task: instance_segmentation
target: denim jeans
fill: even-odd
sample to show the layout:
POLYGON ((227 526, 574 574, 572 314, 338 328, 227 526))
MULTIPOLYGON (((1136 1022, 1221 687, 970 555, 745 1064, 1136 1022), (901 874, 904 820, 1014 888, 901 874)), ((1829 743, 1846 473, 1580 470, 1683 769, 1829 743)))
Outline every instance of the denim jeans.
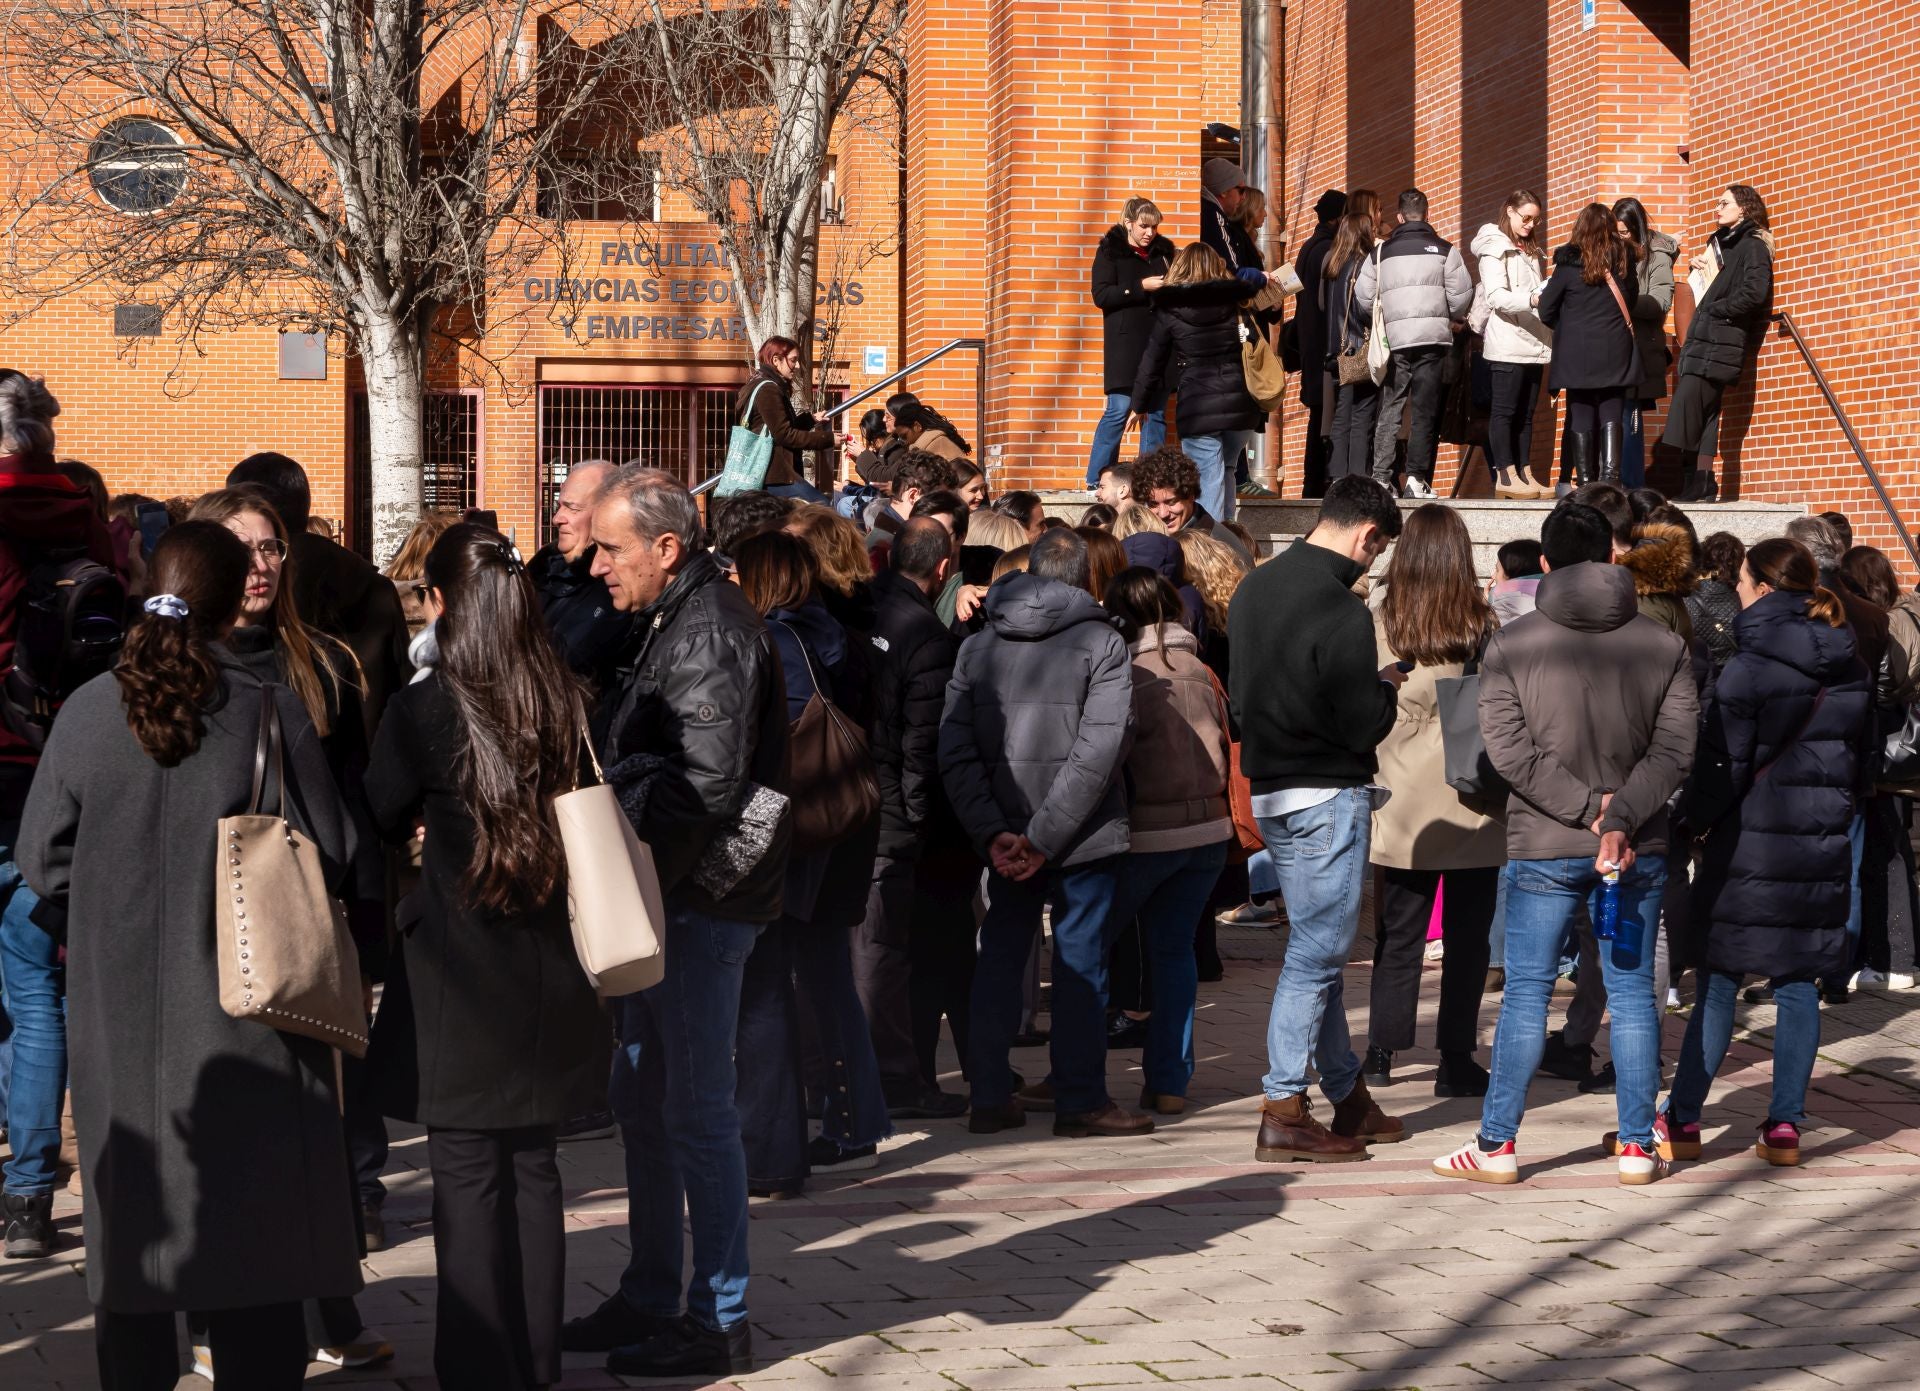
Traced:
MULTIPOLYGON (((1596 910, 1601 880, 1590 857, 1508 862, 1504 994, 1494 1042, 1492 1073, 1479 1134, 1494 1145, 1514 1140, 1524 1113, 1527 1090, 1543 1054, 1549 1003, 1563 944, 1581 906, 1596 910)), ((1653 996, 1654 937, 1667 873, 1663 856, 1641 855, 1620 880, 1619 920, 1623 931, 1637 925, 1643 946, 1638 966, 1630 971, 1613 964, 1611 944, 1603 944, 1599 956, 1611 1020, 1611 1050, 1617 1078, 1616 1103, 1620 1139, 1649 1145, 1660 1076, 1659 1053, 1660 1013, 1653 996)))
POLYGON ((1004 1106, 1012 1096, 1014 1076, 1007 1058, 1023 1012, 1021 983, 1044 908, 1051 906, 1053 958, 1049 1079, 1059 1114, 1094 1112, 1107 1103, 1106 1070, 1107 929, 1123 858, 1115 856, 1072 867, 1046 870, 1020 883, 993 873, 988 909, 980 930, 980 953, 973 984, 970 1081, 974 1107, 983 1110, 1004 1106))
POLYGON ((65 967, 59 961, 57 943, 28 917, 39 901, 10 858, 0 865, 0 987, 14 1030, 10 1043, 11 1068, 7 1092, 7 1119, 12 1154, 4 1169, 4 1190, 11 1195, 37 1196, 53 1192, 61 1138, 61 1120, 67 1075, 65 967))
POLYGON ((1151 1014, 1143 1062, 1146 1089, 1166 1096, 1185 1096, 1194 1070, 1193 1026, 1197 992, 1197 971, 1194 947, 1196 925, 1226 862, 1228 843, 1224 841, 1178 851, 1130 853, 1123 863, 1107 935, 1109 942, 1131 921, 1138 918, 1149 966, 1151 1014))
POLYGON ((1272 1002, 1268 1031, 1269 1070, 1262 1081, 1267 1098, 1282 1101, 1307 1091, 1309 1060, 1318 1069, 1323 1094, 1337 1104, 1353 1090, 1361 1065, 1352 1050, 1344 1006, 1342 973, 1356 937, 1370 845, 1372 798, 1366 787, 1344 788, 1319 805, 1281 817, 1260 817, 1258 824, 1277 873, 1290 925, 1290 938, 1272 1002))
POLYGON ((1180 448, 1196 466, 1200 477, 1200 504, 1217 522, 1233 518, 1234 490, 1229 481, 1229 471, 1242 450, 1248 447, 1254 437, 1254 431, 1227 431, 1218 433, 1182 437, 1180 448))
MULTIPOLYGON (((1096 426, 1090 452, 1086 483, 1089 488, 1097 486, 1101 469, 1119 459, 1129 419, 1130 395, 1123 393, 1107 393, 1102 414, 1096 426)), ((1147 413, 1141 428, 1139 453, 1143 456, 1160 448, 1165 444, 1166 428, 1163 408, 1147 413)))
POLYGON ((801 1076, 802 1044, 793 978, 793 960, 797 933, 809 930, 809 925, 785 916, 766 926, 754 942, 743 969, 734 1045, 736 1080, 735 1096, 749 1185, 798 1192, 808 1172, 808 1129, 805 1092, 801 1076))
MULTIPOLYGON (((1683 1041, 1674 1083, 1666 1107, 1676 1123, 1688 1124, 1699 1121, 1709 1088, 1724 1058, 1732 1036, 1736 995, 1742 978, 1712 970, 1704 973, 1701 994, 1693 1009, 1683 1041)), ((1819 988, 1812 980, 1775 984, 1776 1019, 1774 1037, 1772 1092, 1767 1121, 1803 1124, 1806 1093, 1820 1038, 1819 988)))
POLYGON ((630 1259, 619 1284, 624 1297, 637 1312, 674 1317, 682 1306, 683 1214, 692 1230, 692 1281, 685 1289, 685 1310, 696 1322, 710 1329, 730 1328, 747 1317, 748 1247, 747 1179, 738 1112, 734 1052, 744 966, 763 926, 714 917, 679 905, 669 906, 665 948, 670 967, 659 986, 614 1000, 619 1041, 609 1098, 622 1130, 628 1188, 630 1259))
POLYGON ((792 483, 768 486, 763 490, 771 495, 814 504, 827 504, 830 500, 809 482, 802 479, 792 483))

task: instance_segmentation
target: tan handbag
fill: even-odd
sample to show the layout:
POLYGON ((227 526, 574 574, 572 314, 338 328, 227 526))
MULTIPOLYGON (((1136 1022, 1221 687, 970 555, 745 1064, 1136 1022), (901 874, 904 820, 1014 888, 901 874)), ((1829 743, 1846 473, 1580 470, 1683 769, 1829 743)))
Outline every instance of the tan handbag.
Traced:
POLYGON ((1277 354, 1273 352, 1257 322, 1243 313, 1240 320, 1240 330, 1243 371, 1248 392, 1263 412, 1272 412, 1285 404, 1287 393, 1287 375, 1277 354))
POLYGON ((663 980, 666 916, 656 868, 649 847, 640 841, 604 775, 589 741, 583 739, 597 782, 554 798, 554 810, 566 857, 569 918, 577 957, 590 982, 602 997, 625 995, 650 988, 663 980))
POLYGON ((286 819, 288 797, 282 732, 272 686, 264 686, 249 812, 219 820, 217 845, 216 942, 221 1007, 231 1017, 258 1021, 285 1032, 318 1039, 356 1057, 364 1057, 368 1041, 360 963, 342 906, 329 893, 318 847, 286 819), (279 807, 277 814, 262 811, 270 764, 279 807))

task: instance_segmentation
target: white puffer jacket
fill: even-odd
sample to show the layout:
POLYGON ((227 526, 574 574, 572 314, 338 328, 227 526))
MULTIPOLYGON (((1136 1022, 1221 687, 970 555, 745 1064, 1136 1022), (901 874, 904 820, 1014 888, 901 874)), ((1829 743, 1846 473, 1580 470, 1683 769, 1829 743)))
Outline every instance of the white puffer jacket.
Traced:
POLYGON ((1489 312, 1483 335, 1483 356, 1490 362, 1545 364, 1552 359, 1552 331, 1540 319, 1532 306, 1532 297, 1544 282, 1539 262, 1522 251, 1496 224, 1483 224, 1470 245, 1478 260, 1479 281, 1485 288, 1489 312))

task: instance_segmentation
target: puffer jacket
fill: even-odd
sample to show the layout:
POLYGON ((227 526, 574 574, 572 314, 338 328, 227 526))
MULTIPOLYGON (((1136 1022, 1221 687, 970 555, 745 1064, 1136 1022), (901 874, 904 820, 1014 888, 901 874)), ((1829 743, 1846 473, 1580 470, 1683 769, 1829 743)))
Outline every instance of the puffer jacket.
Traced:
POLYGON ((1552 571, 1538 585, 1535 611, 1500 629, 1489 644, 1481 668, 1479 722, 1490 760, 1512 787, 1507 809, 1507 856, 1517 861, 1593 856, 1600 846, 1590 826, 1600 817, 1603 794, 1612 794, 1601 829, 1625 831, 1639 854, 1665 854, 1668 834, 1667 801, 1688 773, 1697 737, 1698 700, 1687 647, 1676 635, 1638 614, 1632 575, 1622 566, 1592 561, 1552 571))
POLYGON ((761 367, 736 392, 732 419, 758 431, 772 435, 773 442, 764 482, 766 486, 779 486, 804 481, 806 452, 829 448, 835 443, 831 425, 816 424, 812 416, 795 413, 791 400, 792 384, 771 368, 761 367))
POLYGON ((1706 832, 1694 890, 1694 922, 1705 926, 1707 961, 1717 970, 1801 981, 1844 965, 1852 860, 1849 836, 1872 732, 1870 676, 1857 654, 1852 632, 1808 616, 1808 596, 1776 590, 1747 607, 1736 622, 1738 650, 1719 675, 1682 809, 1686 824, 1706 832))
POLYGON ((875 671, 875 716, 871 748, 882 793, 882 822, 879 852, 895 860, 915 857, 944 793, 940 785, 938 742, 946 690, 957 654, 953 633, 940 620, 930 596, 911 581, 888 570, 873 582, 878 607, 872 639, 875 671))
POLYGON ((1630 307, 1637 288, 1631 253, 1624 272, 1611 278, 1621 298, 1617 302, 1605 279, 1597 285, 1585 282, 1580 251, 1569 244, 1554 252, 1553 269, 1537 310, 1542 320, 1556 332, 1550 379, 1553 389, 1637 388, 1642 374, 1634 333, 1621 307, 1623 302, 1630 307))
POLYGON ((1669 524, 1646 524, 1636 529, 1633 547, 1621 559, 1620 564, 1632 574, 1640 612, 1691 644, 1695 636, 1691 615, 1685 601, 1696 586, 1692 542, 1684 528, 1669 524))
POLYGON ((1680 353, 1679 374, 1703 377, 1714 384, 1728 385, 1737 380, 1747 360, 1764 339, 1773 300, 1773 244, 1771 234, 1746 220, 1715 232, 1710 240, 1710 254, 1718 253, 1722 266, 1696 308, 1680 353))
POLYGON ((1177 408, 1178 434, 1186 437, 1260 428, 1267 418, 1247 390, 1241 355, 1240 324, 1241 306, 1255 289, 1236 279, 1169 287, 1156 294, 1156 319, 1133 383, 1131 409, 1146 411, 1155 400, 1165 400, 1161 390, 1171 359, 1177 354, 1181 362, 1177 408))
POLYGON ((689 876, 704 851, 738 814, 754 783, 784 795, 788 790, 788 719, 782 670, 764 622, 708 553, 694 556, 653 605, 635 616, 635 649, 622 663, 601 759, 606 768, 635 755, 653 755, 666 761, 635 831, 650 845, 667 902, 735 921, 768 923, 779 916, 791 831, 784 816, 771 847, 725 897, 717 900, 689 876))
POLYGON ((1642 400, 1659 400, 1668 394, 1667 378, 1671 363, 1666 326, 1674 295, 1674 264, 1679 245, 1672 237, 1656 232, 1650 235, 1646 254, 1637 267, 1637 295, 1629 299, 1643 374, 1637 395, 1642 400))
POLYGON ((1741 610, 1738 595, 1732 587, 1717 579, 1708 578, 1700 581, 1694 591, 1686 597, 1685 602, 1696 637, 1705 644, 1712 661, 1716 666, 1724 664, 1735 652, 1734 624, 1741 610))
POLYGON ((1112 395, 1130 391, 1153 327, 1154 311, 1151 295, 1140 286, 1144 279, 1165 276, 1177 249, 1165 236, 1156 236, 1143 255, 1132 246, 1123 223, 1108 230, 1095 250, 1091 272, 1091 294, 1102 314, 1104 390, 1112 395))
POLYGON ((976 848, 984 854, 1001 832, 1023 834, 1054 868, 1083 864, 1127 851, 1129 843, 1127 808, 1119 774, 1128 752, 1133 684, 1125 645, 1101 608, 1084 591, 1050 579, 1019 572, 996 582, 983 602, 988 627, 962 644, 948 688, 939 739, 940 772, 953 808, 976 848))
POLYGON ((1453 340, 1453 323, 1464 318, 1472 302, 1473 284, 1457 247, 1440 237, 1425 221, 1409 221, 1399 225, 1361 266, 1355 289, 1355 313, 1362 321, 1370 320, 1376 295, 1381 298, 1389 347, 1396 351, 1426 346, 1449 347, 1453 340))
POLYGON ((1179 626, 1167 626, 1158 634, 1147 634, 1131 645, 1133 746, 1125 767, 1130 793, 1130 851, 1144 853, 1185 850, 1224 841, 1233 834, 1228 788, 1230 761, 1227 702, 1212 674, 1200 660, 1195 636, 1179 626))
POLYGON ((1487 223, 1480 228, 1469 247, 1478 259, 1479 284, 1483 287, 1489 313, 1483 332, 1483 355, 1488 362, 1542 364, 1551 361, 1553 334, 1535 312, 1531 295, 1545 283, 1538 257, 1522 250, 1497 224, 1487 223))

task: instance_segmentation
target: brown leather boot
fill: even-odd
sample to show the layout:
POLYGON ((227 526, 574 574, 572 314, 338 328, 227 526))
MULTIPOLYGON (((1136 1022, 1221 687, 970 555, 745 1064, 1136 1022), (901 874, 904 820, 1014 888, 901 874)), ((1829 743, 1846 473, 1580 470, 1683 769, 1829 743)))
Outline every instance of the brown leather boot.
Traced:
POLYGON ((1363 1141, 1334 1134, 1325 1128, 1313 1115, 1304 1094, 1283 1100, 1267 1099, 1262 1103, 1255 1158, 1261 1162, 1351 1162, 1367 1159, 1367 1149, 1363 1141))
POLYGON ((1387 1116, 1372 1099, 1365 1082, 1362 1078, 1356 1080, 1353 1090, 1335 1106, 1331 1129, 1334 1134, 1369 1144, 1394 1143, 1406 1139, 1404 1123, 1398 1118, 1387 1116))
POLYGON ((1054 1135, 1078 1138, 1093 1136, 1126 1137, 1146 1135, 1154 1130, 1154 1121, 1149 1116, 1129 1110, 1110 1100, 1101 1107, 1088 1113, 1066 1113, 1056 1111, 1053 1129, 1054 1135))

